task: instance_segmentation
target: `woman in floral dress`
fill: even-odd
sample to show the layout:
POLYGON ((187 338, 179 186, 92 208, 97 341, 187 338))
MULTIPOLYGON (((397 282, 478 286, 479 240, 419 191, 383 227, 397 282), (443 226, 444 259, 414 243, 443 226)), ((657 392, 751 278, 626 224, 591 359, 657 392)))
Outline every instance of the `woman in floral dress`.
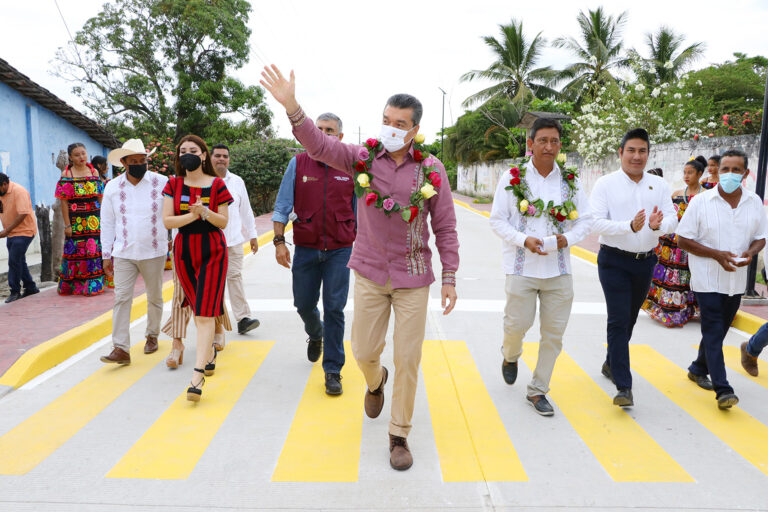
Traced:
POLYGON ((100 239, 100 203, 104 187, 103 182, 98 172, 88 161, 87 151, 82 143, 73 143, 67 149, 70 162, 64 171, 57 185, 55 196, 60 199, 63 218, 65 223, 65 238, 58 290, 59 295, 95 295, 103 293, 104 279, 100 239))
MULTIPOLYGON (((654 319, 668 327, 681 327, 693 318, 699 315, 699 310, 693 293, 690 288, 690 272, 688 264, 688 254, 677 246, 676 234, 672 233, 659 238, 659 244, 655 250, 659 262, 654 269, 652 281, 643 309, 654 319)), ((708 162, 702 155, 684 164, 684 180, 686 188, 675 191, 671 197, 677 211, 678 219, 681 219, 691 199, 706 189, 700 181, 708 162)))

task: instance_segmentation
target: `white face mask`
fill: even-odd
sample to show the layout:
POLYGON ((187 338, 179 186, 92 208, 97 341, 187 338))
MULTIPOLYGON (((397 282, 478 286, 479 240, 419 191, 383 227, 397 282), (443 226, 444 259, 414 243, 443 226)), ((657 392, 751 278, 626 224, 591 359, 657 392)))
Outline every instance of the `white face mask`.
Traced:
POLYGON ((407 130, 403 130, 386 125, 382 125, 380 136, 381 141, 387 151, 394 152, 404 147, 406 143, 404 139, 408 132, 407 130))

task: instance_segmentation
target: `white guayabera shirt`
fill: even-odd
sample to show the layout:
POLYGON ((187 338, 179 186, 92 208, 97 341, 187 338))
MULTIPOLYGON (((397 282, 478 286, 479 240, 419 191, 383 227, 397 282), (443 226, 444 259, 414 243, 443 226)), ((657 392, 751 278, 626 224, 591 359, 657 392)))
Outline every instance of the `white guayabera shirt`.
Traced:
MULTIPOLYGON (((693 197, 677 229, 678 235, 695 241, 707 247, 718 250, 731 252, 739 256, 748 249, 753 241, 766 238, 768 224, 762 202, 756 194, 742 188, 742 195, 736 209, 732 208, 719 192, 719 186, 693 197)), ((694 292, 733 295, 745 293, 748 266, 739 267, 733 272, 725 271, 715 259, 690 254, 688 259, 691 275, 690 287, 694 292)))

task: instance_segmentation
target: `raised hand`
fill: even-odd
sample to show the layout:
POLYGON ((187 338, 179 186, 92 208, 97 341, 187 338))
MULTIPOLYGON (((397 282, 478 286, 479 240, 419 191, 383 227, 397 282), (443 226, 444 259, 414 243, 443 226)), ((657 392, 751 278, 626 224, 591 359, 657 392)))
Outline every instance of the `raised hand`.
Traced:
POLYGON ((663 220, 663 212, 655 206, 649 218, 649 227, 654 230, 659 229, 663 220))
POLYGON ((263 78, 260 83, 286 110, 290 115, 299 110, 299 106, 295 98, 295 76, 292 69, 287 80, 278 68, 274 64, 270 66, 265 66, 261 74, 263 78))
POLYGON ((636 232, 640 231, 645 223, 646 217, 644 209, 639 210, 631 223, 632 231, 636 232))

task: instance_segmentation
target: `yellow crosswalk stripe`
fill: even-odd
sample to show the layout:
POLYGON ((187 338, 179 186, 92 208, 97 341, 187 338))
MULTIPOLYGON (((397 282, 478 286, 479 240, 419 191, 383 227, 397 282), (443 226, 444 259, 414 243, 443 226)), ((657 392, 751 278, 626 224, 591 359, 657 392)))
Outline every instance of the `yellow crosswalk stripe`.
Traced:
POLYGON ((235 341, 227 344, 226 350, 219 355, 216 374, 206 379, 201 401, 197 403, 187 401, 185 389, 159 418, 109 472, 106 476, 113 478, 170 479, 186 479, 190 474, 246 387, 274 344, 266 341, 235 341))
MULTIPOLYGON (((558 358, 551 382, 550 396, 574 429, 612 479, 618 482, 690 482, 695 481, 630 415, 612 403, 612 399, 593 380, 567 353, 563 352, 558 358)), ((529 368, 535 368, 539 343, 524 343, 523 359, 529 368)))
POLYGON ((422 357, 422 368, 443 481, 447 482, 468 481, 527 481, 528 477, 479 373, 470 352, 463 341, 447 341, 429 340, 424 342, 422 357))
POLYGON ((723 349, 725 359, 725 363, 727 367, 745 376, 749 379, 766 388, 768 388, 768 362, 762 360, 757 363, 762 364, 763 368, 761 372, 759 372, 758 377, 753 377, 746 373, 746 372, 741 365, 741 352, 739 347, 729 346, 724 346, 723 349))
POLYGON ((97 371, 11 430, 0 438, 0 475, 21 475, 31 470, 65 443, 118 397, 146 374, 162 360, 167 349, 168 341, 160 340, 158 352, 148 355, 143 354, 143 345, 136 345, 131 350, 132 365, 126 366, 106 365, 97 371))
MULTIPOLYGON (((364 378, 356 364, 349 358, 342 370, 343 395, 331 397, 325 394, 323 368, 319 361, 313 366, 271 480, 282 482, 354 482, 358 480, 360 451, 364 410, 363 403, 366 386, 364 378)), ((345 342, 345 354, 352 355, 350 344, 345 342)))
POLYGON ((737 406, 727 411, 717 409, 714 393, 700 388, 686 377, 686 370, 679 367, 650 347, 643 345, 630 346, 632 368, 661 392, 736 452, 746 459, 768 476, 768 428, 763 424, 737 406))

